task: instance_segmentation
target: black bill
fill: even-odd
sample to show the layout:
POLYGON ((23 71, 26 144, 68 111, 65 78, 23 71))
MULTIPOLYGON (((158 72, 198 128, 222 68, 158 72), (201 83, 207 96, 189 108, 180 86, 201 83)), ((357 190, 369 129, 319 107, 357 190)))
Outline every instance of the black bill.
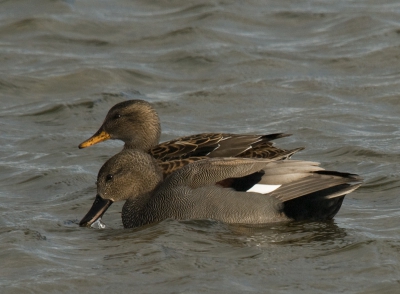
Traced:
POLYGON ((113 201, 108 199, 104 199, 99 195, 97 195, 93 204, 91 208, 87 214, 83 217, 79 224, 79 226, 83 227, 87 227, 90 226, 105 213, 108 208, 113 202, 113 201))

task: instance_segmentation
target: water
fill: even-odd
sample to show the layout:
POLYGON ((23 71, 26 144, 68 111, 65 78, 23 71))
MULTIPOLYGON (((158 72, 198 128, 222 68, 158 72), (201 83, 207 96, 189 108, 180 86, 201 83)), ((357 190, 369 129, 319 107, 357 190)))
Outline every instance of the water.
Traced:
POLYGON ((400 79, 400 4, 396 1, 238 1, 73 1, 20 0, 0 2, 0 265, 0 287, 2 293, 83 292, 190 293, 398 293, 400 281, 400 203, 399 199, 400 79), (121 142, 109 142, 79 151, 77 145, 96 131, 109 108, 117 102, 137 98, 153 102, 162 120, 163 140, 194 133, 218 131, 244 133, 289 132, 294 136, 278 140, 276 145, 287 148, 307 147, 294 158, 321 162, 324 168, 357 173, 365 177, 365 185, 347 197, 333 222, 275 224, 256 228, 228 225, 211 221, 167 221, 134 230, 123 230, 120 218, 121 204, 114 204, 103 218, 106 230, 79 228, 77 224, 90 207, 95 195, 95 179, 99 168, 106 159, 121 149, 121 142))

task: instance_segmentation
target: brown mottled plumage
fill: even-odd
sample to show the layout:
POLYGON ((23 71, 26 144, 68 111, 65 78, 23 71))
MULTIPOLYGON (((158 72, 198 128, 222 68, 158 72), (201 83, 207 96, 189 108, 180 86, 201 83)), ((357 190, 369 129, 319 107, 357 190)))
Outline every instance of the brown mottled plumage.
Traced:
POLYGON ((289 135, 280 133, 267 135, 248 135, 221 133, 205 133, 182 137, 159 144, 161 130, 159 118, 156 112, 150 103, 142 100, 132 100, 123 102, 117 104, 110 109, 100 129, 90 138, 80 144, 78 148, 85 148, 103 141, 110 139, 123 140, 125 143, 124 149, 139 149, 148 152, 156 159, 162 162, 174 161, 172 163, 164 164, 160 166, 167 168, 163 173, 166 175, 190 162, 196 161, 202 157, 235 157, 281 159, 285 159, 304 148, 298 148, 291 150, 286 150, 275 147, 271 141, 289 135))
POLYGON ((323 170, 317 163, 302 161, 277 161, 266 159, 238 158, 208 158, 190 163, 172 173, 164 179, 158 162, 151 156, 141 150, 125 149, 108 160, 99 171, 97 182, 97 195, 92 207, 81 221, 79 226, 89 226, 102 216, 110 205, 115 201, 126 200, 122 212, 123 225, 127 228, 136 227, 170 218, 183 220, 188 219, 212 219, 228 223, 258 224, 281 221, 296 220, 320 220, 331 219, 339 210, 345 195, 355 190, 361 185, 362 180, 358 175, 323 170), (278 184, 268 191, 263 188, 278 184))

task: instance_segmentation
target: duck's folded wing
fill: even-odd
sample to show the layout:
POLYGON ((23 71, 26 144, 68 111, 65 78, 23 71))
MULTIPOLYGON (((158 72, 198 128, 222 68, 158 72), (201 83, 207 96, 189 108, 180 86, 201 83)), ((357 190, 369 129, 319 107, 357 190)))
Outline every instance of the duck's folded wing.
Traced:
POLYGON ((183 159, 179 159, 166 161, 158 161, 159 165, 162 169, 164 178, 176 171, 189 164, 199 160, 205 159, 208 158, 204 156, 202 157, 191 157, 183 159))
POLYGON ((294 154, 302 150, 304 150, 304 147, 300 147, 295 149, 287 150, 275 147, 270 143, 265 143, 267 144, 262 144, 251 148, 237 155, 237 157, 256 158, 265 158, 278 160, 283 159, 288 159, 294 154))
POLYGON ((259 135, 250 135, 228 134, 220 134, 222 135, 218 143, 218 147, 214 151, 210 153, 209 157, 234 157, 239 156, 243 153, 252 149, 256 146, 260 146, 263 142, 267 146, 272 146, 273 144, 271 140, 285 136, 285 134, 259 135))
POLYGON ((333 198, 345 195, 357 189, 362 184, 362 180, 358 175, 347 173, 343 173, 331 171, 322 170, 318 171, 314 171, 307 176, 297 180, 289 182, 287 182, 271 193, 269 195, 274 197, 284 202, 315 193, 319 193, 326 198, 333 198))
POLYGON ((292 150, 285 150, 273 146, 272 140, 288 136, 288 134, 279 133, 266 135, 245 135, 221 133, 203 133, 179 138, 162 143, 150 150, 150 154, 157 159, 165 161, 168 160, 182 159, 190 157, 208 156, 209 157, 248 157, 271 158, 279 159, 288 157, 304 148, 299 148, 292 150))
POLYGON ((189 157, 207 156, 211 152, 219 147, 218 142, 224 138, 225 134, 219 133, 203 133, 179 138, 161 143, 150 150, 150 154, 155 158, 163 161, 181 159, 189 157))
MULTIPOLYGON (((361 185, 362 180, 358 175, 321 170, 301 173, 296 173, 297 179, 293 180, 295 177, 293 174, 289 177, 294 181, 288 182, 286 178, 282 182, 287 182, 281 185, 271 185, 257 184, 250 188, 235 190, 235 187, 228 189, 215 186, 211 186, 194 189, 197 193, 192 195, 197 196, 195 202, 200 203, 203 201, 208 204, 208 213, 213 212, 217 215, 224 214, 225 221, 236 222, 234 221, 251 223, 277 221, 286 219, 299 220, 328 220, 333 218, 339 210, 341 206, 345 195, 357 189, 361 185), (272 188, 272 192, 266 192, 265 188, 272 188), (265 192, 261 195, 261 191, 265 192)), ((236 187, 246 187, 236 183, 236 187)), ((259 184, 263 182, 262 174, 261 177, 259 184)), ((282 178, 288 175, 281 174, 282 178)), ((249 178, 257 179, 257 176, 249 178)))
POLYGON ((204 146, 199 148, 199 146, 191 143, 186 142, 182 142, 172 143, 166 142, 168 143, 162 143, 151 149, 149 153, 155 158, 161 161, 169 161, 174 160, 185 159, 189 157, 195 157, 206 156, 213 150, 218 147, 216 145, 204 146))
POLYGON ((322 168, 318 167, 318 163, 302 161, 275 161, 267 159, 235 158, 210 158, 197 161, 185 166, 181 169, 176 171, 166 178, 164 185, 172 185, 170 186, 184 185, 193 188, 209 185, 213 185, 225 180, 238 178, 242 181, 250 180, 256 184, 252 178, 249 179, 245 177, 260 172, 261 176, 256 178, 265 179, 262 184, 280 185, 286 181, 293 181, 296 179, 307 176, 310 172, 315 171, 322 170, 322 168), (275 169, 279 176, 275 175, 275 169))
MULTIPOLYGON (((176 198, 174 202, 191 207, 190 214, 183 217, 200 218, 204 217, 217 219, 229 222, 240 222, 259 223, 286 219, 305 220, 320 220, 331 219, 339 210, 345 195, 353 191, 361 185, 362 179, 357 175, 323 170, 317 163, 304 161, 274 161, 263 159, 229 158, 216 158, 200 160, 190 164, 171 174, 158 189, 163 195, 162 199, 176 198)), ((169 199, 167 203, 173 203, 169 199)))

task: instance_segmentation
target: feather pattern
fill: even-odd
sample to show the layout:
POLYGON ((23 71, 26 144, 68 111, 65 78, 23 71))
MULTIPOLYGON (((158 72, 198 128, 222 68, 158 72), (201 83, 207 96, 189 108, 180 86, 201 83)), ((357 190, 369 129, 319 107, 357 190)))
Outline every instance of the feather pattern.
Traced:
POLYGON ((279 160, 290 158, 295 153, 304 148, 299 148, 288 150, 275 147, 271 141, 277 139, 289 136, 288 134, 278 133, 266 135, 258 135, 219 133, 203 133, 182 137, 165 142, 159 143, 161 131, 160 121, 157 113, 150 103, 142 100, 129 100, 117 104, 112 107, 107 114, 102 125, 94 135, 80 144, 78 148, 85 148, 106 140, 111 139, 121 140, 125 142, 124 149, 139 149, 147 152, 159 161, 165 176, 182 167, 203 157, 233 157, 256 158, 265 158, 279 160))
POLYGON ((141 150, 125 149, 107 161, 99 171, 97 186, 98 197, 89 213, 82 220, 80 226, 90 225, 103 214, 111 201, 126 200, 122 212, 123 227, 135 227, 169 218, 180 219, 213 219, 229 223, 238 223, 257 224, 280 221, 299 220, 323 220, 332 218, 340 209, 344 196, 361 185, 362 180, 358 175, 323 170, 316 162, 300 161, 276 161, 269 159, 237 158, 206 158, 192 162, 173 172, 164 179, 159 164, 153 157, 141 150), (250 187, 267 184, 281 185, 276 190, 266 193, 246 192, 250 187), (99 202, 107 206, 100 207, 100 213, 96 210, 99 202))

